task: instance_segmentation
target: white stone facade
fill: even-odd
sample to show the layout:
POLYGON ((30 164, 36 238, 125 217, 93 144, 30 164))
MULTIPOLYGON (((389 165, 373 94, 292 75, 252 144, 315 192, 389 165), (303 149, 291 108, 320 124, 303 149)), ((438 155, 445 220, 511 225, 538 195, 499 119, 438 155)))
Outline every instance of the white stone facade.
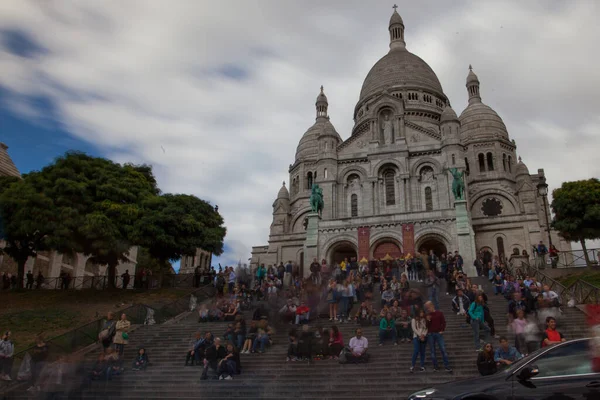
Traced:
MULTIPOLYGON (((524 164, 517 160, 516 148, 501 118, 481 100, 479 80, 470 68, 467 80, 469 104, 458 118, 453 110, 434 71, 421 59, 405 48, 403 20, 395 11, 390 21, 390 51, 374 65, 364 82, 354 114, 355 125, 348 139, 342 140, 327 115, 328 102, 322 87, 316 102, 316 122, 301 138, 294 163, 289 166, 289 190, 283 185, 273 205, 273 219, 268 245, 253 248, 252 265, 292 261, 304 265, 305 218, 310 211, 309 199, 311 185, 316 182, 323 190, 325 206, 318 230, 318 257, 332 263, 358 252, 358 227, 370 227, 369 258, 380 256, 379 246, 385 244, 387 249, 404 251, 402 224, 414 224, 415 250, 453 251, 458 249, 455 205, 449 168, 456 168, 466 172, 467 208, 478 251, 488 251, 490 256, 503 254, 508 258, 513 251, 531 250, 531 246, 547 239, 542 199, 537 196, 537 183, 544 173, 530 174, 524 164)), ((553 233, 553 241, 560 250, 570 250, 570 245, 553 233)), ((475 254, 464 256, 471 261, 475 254)))

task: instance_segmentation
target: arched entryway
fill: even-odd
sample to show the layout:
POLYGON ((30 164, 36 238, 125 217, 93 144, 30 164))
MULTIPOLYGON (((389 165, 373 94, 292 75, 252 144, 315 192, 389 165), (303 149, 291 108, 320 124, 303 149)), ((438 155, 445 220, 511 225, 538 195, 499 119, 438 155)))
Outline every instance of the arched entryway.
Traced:
POLYGON ((447 254, 448 252, 444 239, 443 239, 437 235, 428 235, 419 240, 416 249, 420 252, 424 252, 428 254, 432 249, 435 255, 439 257, 443 254, 447 254))
POLYGON ((480 249, 480 253, 483 259, 484 264, 486 265, 493 260, 493 256, 494 252, 493 251, 490 247, 486 246, 480 249))
POLYGON ((384 259, 388 255, 393 258, 399 258, 402 253, 402 251, 400 247, 394 240, 390 239, 383 239, 374 244, 372 252, 372 258, 376 260, 379 259, 384 259))
POLYGON ((350 260, 357 257, 357 250, 354 244, 346 241, 342 241, 337 243, 332 246, 329 251, 329 255, 328 259, 331 265, 334 265, 335 263, 339 263, 345 259, 350 260))

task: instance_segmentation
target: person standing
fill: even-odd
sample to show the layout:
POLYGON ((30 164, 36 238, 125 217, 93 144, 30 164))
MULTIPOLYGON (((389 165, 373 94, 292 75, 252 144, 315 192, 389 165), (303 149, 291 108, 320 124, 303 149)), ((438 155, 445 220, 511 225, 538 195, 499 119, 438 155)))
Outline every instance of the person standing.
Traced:
POLYGON ((33 386, 39 385, 38 379, 42 370, 45 367, 48 356, 48 347, 41 335, 36 337, 36 345, 31 351, 31 359, 32 363, 31 368, 31 378, 33 386))
POLYGON ((453 372, 449 365, 448 355, 445 348, 445 344, 443 335, 446 328, 446 323, 445 318, 442 312, 436 310, 434 305, 431 301, 425 302, 425 308, 427 311, 426 321, 427 319, 427 339, 430 349, 430 355, 433 365, 434 372, 438 370, 438 366, 436 356, 436 344, 438 346, 443 359, 444 367, 447 372, 453 372))
POLYGON ((430 269, 427 273, 427 277, 425 280, 425 286, 427 287, 429 300, 434 305, 436 310, 439 310, 439 289, 440 285, 439 280, 434 270, 430 269))
POLYGON ((41 287, 45 280, 44 276, 42 275, 41 271, 38 271, 38 274, 36 278, 36 289, 41 289, 41 287))
POLYGON ((289 288, 291 282, 293 265, 290 259, 285 266, 285 269, 283 283, 285 288, 289 288))
POLYGON ((478 295, 475 300, 475 301, 471 303, 469 307, 468 314, 471 320, 470 322, 473 331, 475 348, 478 352, 480 349, 480 333, 483 331, 484 338, 483 339, 484 343, 489 341, 490 332, 490 328, 484 323, 485 317, 484 304, 484 300, 482 295, 478 295))
POLYGON ((120 357, 122 357, 124 352, 124 346, 128 344, 129 337, 128 332, 131 326, 130 320, 129 322, 125 313, 123 313, 120 320, 117 322, 115 327, 116 329, 113 341, 120 357))
POLYGON ((421 309, 411 321, 411 327, 413 334, 413 348, 412 361, 410 369, 410 373, 414 372, 417 356, 420 356, 420 371, 424 373, 425 369, 424 365, 427 339, 427 322, 425 318, 425 312, 421 309))
POLYGON ((228 292, 230 295, 233 294, 235 285, 236 279, 237 278, 235 273, 233 267, 230 267, 228 277, 228 292))
POLYGON ((320 285, 321 281, 320 280, 320 274, 321 266, 316 257, 315 257, 312 262, 310 266, 311 278, 312 282, 316 285, 320 285))
POLYGON ((430 270, 437 272, 437 257, 434 252, 433 250, 430 250, 428 258, 428 265, 430 270))
POLYGON ((121 275, 122 281, 122 287, 125 291, 126 290, 130 282, 131 277, 127 269, 124 274, 121 275))
POLYGON ((559 251, 553 243, 550 247, 549 251, 549 255, 551 262, 552 269, 553 268, 557 268, 559 257, 559 251))
POLYGON ((102 331, 99 334, 99 339, 103 346, 104 352, 108 349, 113 341, 113 338, 115 334, 115 329, 116 323, 113 318, 114 318, 114 314, 112 312, 108 312, 106 321, 104 322, 102 331))
POLYGON ((32 272, 30 271, 28 271, 26 275, 26 289, 33 289, 34 280, 34 276, 32 272))
POLYGON ((548 250, 543 241, 540 241, 538 245, 537 246, 536 250, 538 258, 538 268, 542 269, 545 268, 546 264, 546 255, 548 254, 548 250))
POLYGON ((6 331, 0 340, 0 379, 7 381, 11 381, 10 372, 11 372, 14 359, 13 360, 14 350, 14 345, 10 338, 11 338, 11 331, 6 331))

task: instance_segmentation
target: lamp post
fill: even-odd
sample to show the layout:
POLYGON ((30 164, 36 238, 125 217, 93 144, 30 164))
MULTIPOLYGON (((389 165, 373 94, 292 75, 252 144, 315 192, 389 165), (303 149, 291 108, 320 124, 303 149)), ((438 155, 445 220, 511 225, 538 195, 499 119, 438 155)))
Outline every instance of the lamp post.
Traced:
POLYGON ((549 224, 548 211, 548 203, 547 199, 548 191, 548 184, 546 183, 546 179, 544 175, 540 176, 538 184, 537 183, 538 194, 543 200, 545 217, 546 223, 546 227, 548 234, 548 238, 549 248, 553 247, 552 246, 551 232, 549 224))

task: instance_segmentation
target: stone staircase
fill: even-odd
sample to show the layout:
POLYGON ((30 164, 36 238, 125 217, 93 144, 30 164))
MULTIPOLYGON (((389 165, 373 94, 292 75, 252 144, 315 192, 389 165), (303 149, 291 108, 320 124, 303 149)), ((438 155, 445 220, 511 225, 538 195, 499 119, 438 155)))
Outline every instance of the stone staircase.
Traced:
MULTIPOLYGON (((426 361, 427 372, 409 373, 412 344, 401 343, 395 347, 388 341, 383 347, 378 347, 378 327, 362 328, 369 341, 371 358, 368 364, 342 365, 332 360, 315 361, 311 364, 304 362, 286 362, 288 328, 280 329, 274 336, 275 344, 263 354, 241 355, 242 374, 229 381, 210 380, 200 381, 201 367, 184 367, 184 361, 189 341, 194 332, 209 330, 216 335, 224 334, 227 323, 198 324, 195 314, 181 319, 177 323, 142 327, 133 333, 125 352, 126 373, 108 382, 94 381, 91 386, 82 390, 76 397, 83 399, 97 399, 120 398, 131 400, 189 398, 215 399, 232 398, 256 399, 311 398, 329 399, 356 398, 378 400, 404 398, 416 390, 454 380, 478 377, 471 327, 465 324, 464 317, 457 317, 451 310, 451 298, 444 293, 440 294, 440 305, 446 316, 448 327, 444 335, 453 373, 447 373, 443 369, 434 373, 428 356, 426 361), (131 371, 129 367, 139 345, 148 349, 151 366, 144 372, 131 371)), ((567 309, 559 321, 559 328, 569 340, 586 335, 584 314, 576 309, 567 309)), ((506 299, 491 294, 489 303, 498 335, 507 335, 512 342, 513 338, 506 328, 506 299)), ((345 345, 354 334, 355 324, 339 324, 345 345)), ((487 293, 492 293, 491 286, 484 278, 476 278, 473 283, 482 284, 487 293)), ((331 322, 324 320, 314 321, 311 326, 331 326, 331 322)), ((10 398, 27 399, 27 393, 15 393, 10 398)), ((92 362, 97 354, 90 354, 88 362, 92 362)), ((442 367, 441 358, 438 352, 438 362, 442 367)))

